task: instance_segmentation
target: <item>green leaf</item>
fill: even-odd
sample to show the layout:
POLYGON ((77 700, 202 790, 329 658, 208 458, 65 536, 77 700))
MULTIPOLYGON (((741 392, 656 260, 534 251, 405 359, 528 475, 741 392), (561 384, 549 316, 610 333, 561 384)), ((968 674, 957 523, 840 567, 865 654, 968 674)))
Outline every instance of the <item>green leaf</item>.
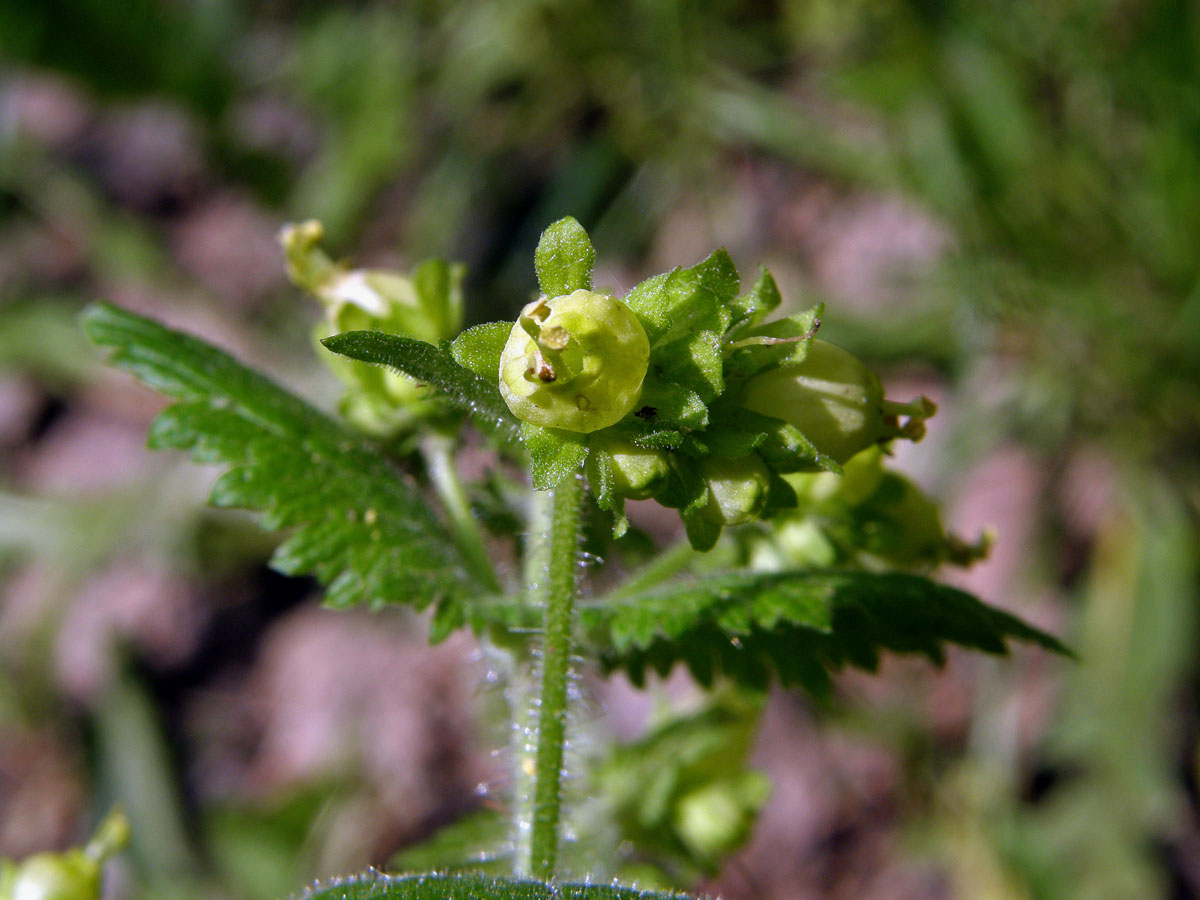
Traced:
POLYGON ((598 507, 611 513, 613 517, 612 538, 621 538, 628 530, 629 524, 624 509, 624 498, 615 493, 616 480, 612 453, 602 448, 590 447, 586 463, 589 488, 598 507))
POLYGON ((513 872, 515 851, 510 836, 511 822, 497 810, 484 808, 469 814, 437 830, 430 838, 416 845, 405 848, 390 859, 390 867, 402 871, 468 872, 501 876, 513 872))
POLYGON ((679 509, 689 543, 695 550, 703 552, 710 550, 720 537, 722 526, 706 516, 704 511, 710 500, 710 490, 707 483, 701 476, 696 465, 689 459, 677 455, 674 459, 667 485, 654 498, 662 505, 679 509))
POLYGON ((578 289, 587 289, 591 287, 591 276, 596 254, 588 235, 578 221, 571 217, 565 217, 552 224, 542 232, 535 254, 535 267, 542 292, 548 297, 555 297, 571 293, 578 289))
POLYGON ((457 363, 485 379, 498 382, 499 378, 500 361, 503 349, 514 327, 512 322, 493 322, 477 325, 459 334, 451 343, 451 353, 457 363))
POLYGON ((657 378, 680 385, 698 395, 704 403, 710 402, 724 391, 722 335, 719 331, 701 330, 686 335, 658 349, 652 358, 657 378))
POLYGON ((517 438, 517 422, 500 395, 497 377, 489 381, 455 361, 451 353, 422 341, 377 331, 351 331, 331 336, 322 340, 324 346, 337 354, 361 361, 388 366, 438 390, 448 404, 469 413, 480 426, 510 441, 517 438))
POLYGON ((693 549, 702 552, 707 552, 715 546, 721 535, 722 525, 712 520, 703 514, 702 510, 690 507, 684 507, 680 513, 685 529, 686 536, 693 549))
POLYGON ((706 431, 698 435, 689 435, 683 449, 693 455, 700 457, 711 455, 716 457, 728 459, 737 459, 748 455, 766 442, 768 438, 767 433, 727 417, 715 423, 706 431))
POLYGON ((671 714, 636 741, 613 747, 597 774, 623 839, 631 842, 640 853, 677 871, 681 866, 715 874, 721 859, 738 848, 747 839, 769 790, 764 776, 747 768, 746 761, 752 748, 763 696, 727 690, 698 710, 671 714), (705 809, 704 799, 716 796, 720 802, 705 809))
POLYGON ((671 295, 670 282, 681 270, 677 268, 669 272, 653 276, 639 283, 625 295, 622 301, 633 310, 643 325, 653 346, 657 339, 668 331, 672 322, 670 301, 671 295))
POLYGON ((634 287, 624 299, 642 321, 653 348, 697 331, 708 330, 724 334, 733 318, 731 304, 737 295, 739 284, 736 269, 727 252, 722 248, 691 268, 674 270, 651 278, 634 287))
POLYGON ((660 381, 647 381, 643 387, 638 406, 632 416, 649 425, 675 427, 690 429, 703 429, 708 423, 708 409, 701 397, 693 391, 675 383, 660 381))
POLYGON ((748 329, 738 331, 731 345, 732 351, 728 357, 725 374, 732 387, 736 386, 762 370, 788 364, 797 364, 803 361, 819 327, 824 308, 822 303, 807 311, 748 329))
POLYGON ((422 311, 429 322, 433 323, 435 334, 443 336, 454 334, 461 326, 463 310, 462 282, 466 273, 466 266, 460 263, 450 264, 440 259, 430 259, 421 263, 413 270, 412 280, 422 311))
POLYGON ((841 474, 842 468, 835 460, 823 453, 798 429, 789 423, 742 408, 724 406, 719 419, 718 435, 729 431, 763 436, 761 442, 756 443, 756 447, 772 470, 783 473, 824 470, 841 474))
POLYGON ((586 459, 588 450, 586 435, 544 427, 522 422, 520 431, 522 440, 530 455, 532 483, 536 490, 550 490, 566 477, 580 471, 586 459))
POLYGON ((795 509, 798 504, 798 496, 791 484, 780 476, 777 472, 771 470, 767 498, 765 502, 764 514, 782 510, 795 509))
POLYGON ((672 892, 653 892, 624 887, 592 884, 548 884, 531 880, 491 878, 478 875, 426 875, 388 876, 372 871, 360 876, 331 882, 311 889, 301 896, 306 900, 688 900, 688 896, 672 892))
POLYGON ((647 412, 648 420, 638 419, 636 411, 633 417, 628 417, 612 427, 612 433, 616 436, 631 440, 639 446, 649 449, 673 450, 679 448, 686 438, 681 431, 668 425, 659 425, 654 423, 654 417, 647 412))
POLYGON ((95 304, 83 312, 82 324, 91 341, 114 350, 110 360, 158 391, 178 399, 152 423, 149 444, 155 448, 189 449, 197 461, 226 464, 229 468, 212 489, 213 504, 260 510, 265 528, 293 531, 275 553, 271 565, 287 574, 313 573, 328 586, 327 599, 331 605, 415 603, 418 607, 478 592, 454 544, 410 480, 386 462, 372 446, 260 374, 204 342, 108 304, 95 304))
POLYGON ((778 287, 772 276, 765 266, 760 266, 758 279, 750 291, 736 298, 732 304, 734 328, 732 333, 735 337, 741 328, 753 327, 781 304, 782 300, 778 287))
POLYGON ((584 608, 581 621, 591 639, 602 647, 603 662, 608 669, 624 669, 638 683, 649 666, 665 674, 678 661, 686 664, 698 680, 707 685, 719 671, 749 687, 764 688, 773 676, 785 685, 797 684, 819 694, 828 690, 830 675, 848 665, 874 671, 883 652, 922 654, 937 664, 944 662, 947 643, 1002 655, 1013 640, 1036 644, 1057 653, 1070 654, 1057 639, 961 591, 914 575, 810 570, 729 574, 708 577, 697 583, 677 583, 634 595, 618 594, 609 602, 584 608))

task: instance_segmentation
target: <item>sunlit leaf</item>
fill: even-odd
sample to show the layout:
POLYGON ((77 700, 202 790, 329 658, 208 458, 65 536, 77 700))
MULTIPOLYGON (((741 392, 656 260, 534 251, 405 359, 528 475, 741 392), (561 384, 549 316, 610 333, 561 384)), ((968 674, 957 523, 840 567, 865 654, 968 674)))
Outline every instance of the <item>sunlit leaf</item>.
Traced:
POLYGON ((413 603, 420 607, 472 593, 477 590, 454 544, 415 485, 366 442, 275 383, 207 343, 111 305, 99 304, 87 308, 81 322, 92 342, 113 349, 110 361, 176 401, 152 422, 149 439, 151 448, 189 449, 196 460, 228 466, 211 492, 214 505, 259 510, 266 528, 291 532, 274 554, 271 565, 287 574, 314 573, 327 587, 327 600, 331 605, 413 603))

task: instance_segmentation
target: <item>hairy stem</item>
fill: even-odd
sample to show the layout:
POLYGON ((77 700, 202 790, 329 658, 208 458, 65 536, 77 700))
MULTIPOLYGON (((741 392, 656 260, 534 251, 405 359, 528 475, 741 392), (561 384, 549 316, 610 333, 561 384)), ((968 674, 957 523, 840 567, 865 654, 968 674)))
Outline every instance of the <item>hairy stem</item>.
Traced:
POLYGON ((544 607, 541 694, 539 703, 532 835, 530 847, 530 872, 536 878, 547 880, 554 878, 558 853, 562 773, 565 739, 572 624, 576 586, 582 480, 575 474, 563 480, 552 492, 550 517, 540 543, 546 551, 545 566, 539 572, 536 592, 544 607))
POLYGON ((441 434, 434 434, 422 441, 421 449, 427 463, 430 480, 442 501, 449 516, 457 543, 471 571, 487 591, 498 592, 501 588, 477 524, 473 516, 453 459, 453 441, 441 434))
MULTIPOLYGON (((513 835, 516 863, 514 875, 531 878, 533 856, 531 843, 534 821, 538 719, 537 685, 529 654, 520 650, 513 650, 511 675, 508 685, 509 705, 513 720, 512 743, 512 801, 513 835)), ((523 580, 527 587, 526 602, 530 608, 546 609, 549 583, 548 579, 555 497, 552 491, 531 491, 528 515, 528 534, 523 563, 523 580)))

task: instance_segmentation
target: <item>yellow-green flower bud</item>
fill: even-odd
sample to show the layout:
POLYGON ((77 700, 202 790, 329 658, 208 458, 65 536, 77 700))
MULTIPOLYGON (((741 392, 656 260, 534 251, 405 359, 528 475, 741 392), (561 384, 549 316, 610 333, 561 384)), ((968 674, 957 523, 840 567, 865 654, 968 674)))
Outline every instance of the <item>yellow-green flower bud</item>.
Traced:
POLYGON ((756 412, 784 420, 799 429, 818 449, 838 462, 844 462, 861 450, 887 437, 883 392, 879 378, 851 353, 825 341, 813 340, 803 362, 770 370, 754 377, 746 384, 741 397, 744 406, 756 412))
POLYGON ((936 406, 923 396, 907 403, 885 400, 879 378, 851 353, 824 341, 813 340, 804 359, 800 363, 786 365, 757 374, 745 384, 740 398, 745 408, 786 421, 799 430, 823 453, 841 464, 866 448, 894 438, 920 440, 925 434, 925 420, 936 412, 936 406))
POLYGON ((63 854, 39 853, 24 860, 16 870, 10 886, 11 894, 2 900, 99 900, 100 888, 100 870, 98 864, 78 851, 71 851, 63 854))
MULTIPOLYGON (((617 438, 593 439, 592 449, 607 451, 611 460, 611 473, 614 493, 621 498, 638 500, 650 498, 668 475, 670 470, 667 454, 660 450, 642 448, 630 441, 617 438)), ((587 460, 587 472, 590 483, 594 486, 602 483, 595 452, 587 460)))
POLYGON ((883 459, 885 454, 880 446, 874 446, 856 454, 844 463, 842 475, 830 472, 804 473, 790 473, 783 476, 795 491, 802 507, 826 502, 836 497, 838 502, 847 506, 854 506, 863 502, 877 491, 884 477, 883 459))
POLYGON ((0 860, 0 900, 99 900, 101 885, 101 866, 104 860, 124 847, 129 838, 129 825, 123 814, 115 811, 102 822, 92 840, 83 849, 74 849, 61 853, 38 853, 15 865, 5 860, 0 860))
POLYGON ((763 509, 768 493, 770 477, 767 467, 756 453, 744 457, 732 459, 710 457, 700 461, 701 471, 709 490, 709 500, 702 514, 711 521, 724 525, 735 525, 744 524, 757 518, 763 509))
POLYGON ((627 305, 611 296, 582 289, 560 297, 540 299, 524 307, 502 353, 499 375, 501 394, 516 417, 533 424, 583 433, 593 432, 616 423, 636 406, 649 362, 649 342, 641 323, 627 305))

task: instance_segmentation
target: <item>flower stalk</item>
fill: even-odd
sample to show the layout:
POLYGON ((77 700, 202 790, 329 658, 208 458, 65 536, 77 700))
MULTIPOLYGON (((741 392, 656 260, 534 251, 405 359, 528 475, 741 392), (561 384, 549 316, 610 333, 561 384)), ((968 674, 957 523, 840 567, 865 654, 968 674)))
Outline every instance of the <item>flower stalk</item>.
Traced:
POLYGON ((536 574, 538 582, 530 588, 544 609, 541 687, 538 710, 533 821, 530 845, 530 873, 536 878, 550 881, 555 875, 558 852, 570 661, 579 551, 580 510, 583 498, 582 478, 577 474, 563 479, 553 490, 549 498, 551 513, 543 533, 535 537, 546 551, 546 566, 536 574))

